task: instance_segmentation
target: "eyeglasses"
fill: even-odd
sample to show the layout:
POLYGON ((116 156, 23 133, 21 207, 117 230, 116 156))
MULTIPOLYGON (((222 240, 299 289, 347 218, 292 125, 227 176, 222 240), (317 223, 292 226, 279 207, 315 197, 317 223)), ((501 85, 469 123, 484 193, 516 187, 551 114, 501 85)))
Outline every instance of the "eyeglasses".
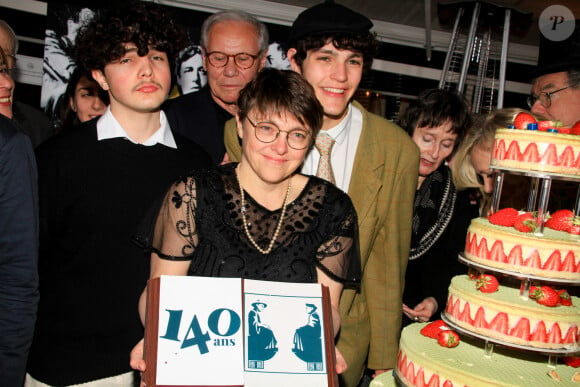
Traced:
POLYGON ((534 95, 533 94, 527 97, 527 103, 530 109, 531 108, 532 108, 535 103, 535 102, 539 100, 540 104, 545 108, 549 108, 551 105, 551 96, 559 92, 567 89, 571 87, 572 86, 567 86, 562 88, 548 93, 549 92, 541 92, 538 96, 534 95))
POLYGON ((258 140, 264 143, 272 143, 277 139, 281 132, 287 133, 287 137, 286 139, 288 146, 296 150, 301 150, 307 148, 311 143, 311 133, 305 130, 299 129, 294 129, 289 131, 281 130, 276 124, 269 122, 260 122, 254 123, 250 118, 246 117, 255 130, 255 135, 258 140))
POLYGON ((229 55, 225 53, 218 51, 207 52, 206 56, 212 66, 220 68, 225 66, 229 63, 229 58, 233 58, 234 62, 239 68, 243 69, 247 69, 253 66, 255 59, 259 56, 246 53, 240 53, 233 55, 229 55))

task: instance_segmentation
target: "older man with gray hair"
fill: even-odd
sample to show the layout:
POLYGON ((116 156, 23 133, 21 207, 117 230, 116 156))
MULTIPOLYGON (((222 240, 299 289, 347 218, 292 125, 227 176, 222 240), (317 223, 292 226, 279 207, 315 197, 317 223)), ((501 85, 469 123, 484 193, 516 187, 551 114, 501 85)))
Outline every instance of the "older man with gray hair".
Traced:
POLYGON ((203 66, 207 74, 207 85, 198 92, 190 93, 168 101, 163 107, 172 129, 199 144, 209 153, 215 164, 222 162, 225 156, 224 135, 224 124, 238 112, 237 101, 240 90, 255 77, 265 64, 268 50, 269 36, 266 26, 254 17, 243 11, 235 10, 228 10, 214 13, 206 19, 201 28, 201 43, 203 66))

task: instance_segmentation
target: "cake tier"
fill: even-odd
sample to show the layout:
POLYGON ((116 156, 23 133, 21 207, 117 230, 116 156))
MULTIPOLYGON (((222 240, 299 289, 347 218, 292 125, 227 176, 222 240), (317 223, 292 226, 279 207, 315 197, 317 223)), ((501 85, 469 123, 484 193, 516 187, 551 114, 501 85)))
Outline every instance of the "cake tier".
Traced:
POLYGON ((394 375, 393 374, 393 370, 389 370, 389 371, 384 372, 379 375, 371 381, 369 387, 400 387, 400 386, 397 382, 394 375))
MULTIPOLYGON (((457 347, 447 348, 438 345, 437 340, 423 336, 420 331, 427 323, 418 323, 407 326, 402 332, 399 348, 399 352, 396 370, 398 377, 408 386, 452 387, 467 386, 473 387, 502 386, 579 386, 571 380, 577 370, 573 368, 559 363, 554 370, 560 377, 562 381, 557 381, 548 375, 548 357, 540 354, 511 350, 495 346, 492 356, 488 357, 484 355, 484 341, 461 337, 461 341, 457 347)), ((383 386, 380 375, 372 382, 371 387, 383 386)), ((388 375, 382 378, 388 379, 388 375)))
POLYGON ((580 349, 578 341, 580 322, 580 298, 572 297, 573 306, 565 306, 549 307, 542 305, 531 299, 523 299, 519 294, 519 288, 503 285, 494 293, 482 293, 476 289, 475 281, 465 275, 453 277, 450 286, 445 315, 451 322, 464 329, 509 343, 547 349, 560 349, 571 350, 580 349))
POLYGON ((497 129, 495 136, 491 163, 492 167, 504 168, 551 173, 575 177, 580 175, 580 136, 536 131, 507 129, 497 129))
POLYGON ((580 239, 576 236, 568 233, 545 228, 543 236, 539 237, 531 233, 522 233, 511 227, 500 226, 491 224, 486 218, 478 218, 471 221, 468 231, 464 256, 470 260, 488 266, 546 278, 580 281, 580 239))

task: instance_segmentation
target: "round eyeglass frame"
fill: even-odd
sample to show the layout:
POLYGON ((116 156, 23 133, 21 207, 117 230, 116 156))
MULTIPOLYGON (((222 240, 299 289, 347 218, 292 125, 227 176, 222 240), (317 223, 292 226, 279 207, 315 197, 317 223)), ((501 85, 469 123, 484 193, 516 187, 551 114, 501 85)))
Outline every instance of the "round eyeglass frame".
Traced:
POLYGON ((275 124, 271 122, 259 121, 255 123, 248 117, 245 117, 248 121, 254 128, 254 132, 255 136, 260 142, 267 143, 271 143, 275 141, 279 136, 281 132, 287 133, 286 140, 287 145, 291 148, 297 150, 302 150, 307 148, 311 145, 312 141, 312 134, 307 131, 299 129, 295 129, 288 131, 282 130, 275 124), (257 126, 262 123, 267 124, 277 129, 277 132, 273 139, 269 141, 266 141, 260 138, 257 133, 257 126), (290 143, 289 138, 289 134, 296 131, 304 132, 306 136, 310 137, 309 141, 302 147, 298 147, 294 146, 290 143))
POLYGON ((559 92, 567 89, 571 87, 570 85, 565 87, 564 87, 551 92, 541 92, 537 97, 533 94, 527 97, 527 103, 530 109, 531 109, 536 102, 537 101, 539 101, 541 105, 545 108, 549 108, 551 105, 551 96, 559 92))
POLYGON ((259 56, 243 52, 231 55, 225 53, 220 51, 212 51, 206 53, 205 56, 207 57, 208 61, 213 67, 220 68, 227 66, 230 58, 233 58, 234 62, 236 66, 242 69, 249 69, 254 65, 255 61, 259 56), (212 57, 214 57, 214 54, 218 54, 222 55, 226 57, 225 63, 222 65, 216 64, 212 61, 212 57), (238 63, 238 58, 242 55, 248 56, 251 58, 251 62, 249 66, 243 66, 238 63))

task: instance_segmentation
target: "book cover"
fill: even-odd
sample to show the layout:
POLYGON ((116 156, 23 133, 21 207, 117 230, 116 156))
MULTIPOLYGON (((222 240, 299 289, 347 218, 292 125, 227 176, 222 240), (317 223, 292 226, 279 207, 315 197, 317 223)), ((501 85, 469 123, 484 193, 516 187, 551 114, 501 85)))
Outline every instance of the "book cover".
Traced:
POLYGON ((301 385, 316 386, 338 386, 334 368, 334 342, 328 289, 320 284, 300 284, 227 278, 162 276, 149 281, 146 319, 145 354, 147 365, 145 380, 148 386, 246 386, 250 387, 275 386, 280 387, 301 385))

